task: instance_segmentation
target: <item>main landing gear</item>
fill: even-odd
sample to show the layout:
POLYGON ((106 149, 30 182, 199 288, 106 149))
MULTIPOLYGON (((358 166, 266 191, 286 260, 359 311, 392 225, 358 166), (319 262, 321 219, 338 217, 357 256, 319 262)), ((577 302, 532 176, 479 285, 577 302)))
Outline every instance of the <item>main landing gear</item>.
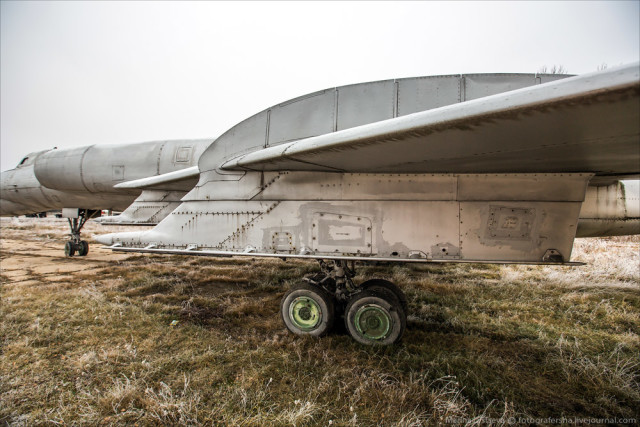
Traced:
POLYGON ((89 251, 89 244, 86 240, 81 240, 80 232, 85 223, 90 219, 100 216, 101 211, 97 210, 82 209, 78 209, 77 215, 68 219, 71 232, 70 235, 70 240, 65 243, 65 255, 70 257, 75 255, 76 253, 80 256, 86 256, 89 251))
POLYGON ((281 302, 281 314, 286 327, 292 332, 299 335, 321 336, 329 332, 336 321, 343 317, 347 331, 358 342, 368 345, 387 345, 392 344, 400 339, 406 327, 407 299, 403 292, 391 282, 380 279, 373 279, 356 286, 351 279, 355 276, 353 261, 350 267, 346 261, 329 261, 319 260, 321 272, 311 277, 304 278, 305 282, 295 286, 286 293, 281 302))

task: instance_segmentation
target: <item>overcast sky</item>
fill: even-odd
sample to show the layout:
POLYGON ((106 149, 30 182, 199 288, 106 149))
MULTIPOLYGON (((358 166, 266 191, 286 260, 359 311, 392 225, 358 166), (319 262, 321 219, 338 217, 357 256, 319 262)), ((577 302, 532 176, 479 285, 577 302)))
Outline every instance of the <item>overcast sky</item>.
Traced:
POLYGON ((308 92, 345 84, 401 77, 482 72, 536 72, 543 66, 562 65, 572 75, 595 71, 602 64, 613 66, 639 61, 639 1, 572 2, 407 2, 235 3, 213 2, 0 2, 0 150, 2 171, 14 167, 26 153, 56 146, 62 148, 99 143, 141 142, 151 140, 214 137, 262 109, 308 92))

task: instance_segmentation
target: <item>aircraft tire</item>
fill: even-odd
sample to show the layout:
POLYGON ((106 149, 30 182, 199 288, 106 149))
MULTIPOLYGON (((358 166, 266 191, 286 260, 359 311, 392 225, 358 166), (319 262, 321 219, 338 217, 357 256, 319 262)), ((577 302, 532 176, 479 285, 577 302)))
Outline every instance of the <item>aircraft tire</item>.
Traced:
POLYGON ((86 241, 81 241, 79 245, 78 246, 78 255, 81 256, 86 256, 89 252, 89 243, 86 241))
POLYGON ((321 336, 327 333, 333 325, 335 316, 333 300, 331 296, 321 288, 307 284, 299 284, 290 289, 283 298, 281 304, 281 316, 288 330, 295 334, 300 335, 321 336))
POLYGON ((65 250, 65 256, 70 257, 74 256, 76 249, 75 245, 73 241, 69 241, 65 243, 64 252, 65 250))
POLYGON ((389 297, 389 293, 384 294, 372 290, 368 290, 356 294, 348 304, 345 313, 345 324, 349 333, 357 342, 367 345, 390 345, 398 341, 402 336, 406 327, 406 316, 401 304, 395 296, 389 297))
POLYGON ((394 296, 400 304, 406 315, 408 312, 408 300, 405 294, 398 286, 391 282, 383 279, 372 279, 361 283, 360 288, 364 291, 370 290, 376 292, 386 296, 390 294, 394 296))

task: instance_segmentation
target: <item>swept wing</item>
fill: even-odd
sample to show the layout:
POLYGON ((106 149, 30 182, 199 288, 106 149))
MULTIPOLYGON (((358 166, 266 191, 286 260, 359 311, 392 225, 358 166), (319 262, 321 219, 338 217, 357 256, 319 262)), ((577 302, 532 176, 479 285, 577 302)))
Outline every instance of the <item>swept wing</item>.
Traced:
MULTIPOLYGON (((591 172, 597 175, 625 176, 640 173, 640 92, 639 67, 637 63, 628 66, 564 79, 406 115, 320 135, 287 142, 231 158, 221 165, 221 169, 270 171, 293 170, 406 173, 508 173, 591 172)), ((202 162, 209 159, 205 154, 200 163, 201 170, 212 169, 218 165, 202 162)))

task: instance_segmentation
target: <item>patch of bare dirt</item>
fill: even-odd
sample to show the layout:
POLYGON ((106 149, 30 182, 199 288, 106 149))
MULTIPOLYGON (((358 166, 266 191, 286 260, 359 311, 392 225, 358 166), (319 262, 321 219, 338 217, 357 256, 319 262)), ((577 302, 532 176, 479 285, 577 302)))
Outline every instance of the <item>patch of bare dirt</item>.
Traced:
POLYGON ((104 248, 90 237, 96 234, 139 229, 135 227, 103 226, 91 222, 87 223, 83 231, 83 236, 90 244, 90 253, 84 257, 66 257, 64 253, 64 245, 68 238, 68 224, 66 219, 60 218, 0 218, 0 273, 3 279, 12 282, 20 282, 34 280, 50 282, 67 281, 73 280, 73 274, 80 272, 86 274, 94 270, 105 268, 115 261, 121 261, 131 256, 130 254, 118 253, 104 248))

